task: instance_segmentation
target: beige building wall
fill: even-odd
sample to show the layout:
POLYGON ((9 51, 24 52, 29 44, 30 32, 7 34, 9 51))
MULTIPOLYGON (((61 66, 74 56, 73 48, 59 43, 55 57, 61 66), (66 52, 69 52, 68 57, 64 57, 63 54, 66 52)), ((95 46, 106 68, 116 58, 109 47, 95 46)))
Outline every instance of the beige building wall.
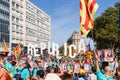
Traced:
MULTIPOLYGON (((12 44, 17 44, 19 42, 25 47, 27 47, 28 44, 40 44, 40 42, 46 42, 46 45, 48 41, 51 41, 51 28, 50 30, 51 23, 51 19, 49 15, 48 15, 38 7, 32 3, 28 0, 10 0, 10 48, 12 48, 12 44)), ((40 47, 39 45, 38 48, 40 47)))
MULTIPOLYGON (((51 30, 50 28, 51 24, 51 20, 49 15, 48 15, 43 11, 39 8, 29 1, 27 1, 26 4, 26 45, 30 44, 28 43, 35 44, 40 44, 41 42, 45 42, 47 44, 51 39, 51 30)), ((38 45, 39 47, 41 46, 39 45, 38 45)))
POLYGON ((24 36, 25 22, 25 17, 24 19, 25 11, 25 1, 23 0, 10 0, 10 49, 14 47, 11 45, 16 44, 20 42, 23 46, 24 40, 25 39, 24 36))
POLYGON ((76 47, 76 51, 77 53, 79 46, 78 48, 80 41, 80 33, 76 31, 74 31, 71 36, 67 41, 68 46, 69 45, 74 44, 76 47))

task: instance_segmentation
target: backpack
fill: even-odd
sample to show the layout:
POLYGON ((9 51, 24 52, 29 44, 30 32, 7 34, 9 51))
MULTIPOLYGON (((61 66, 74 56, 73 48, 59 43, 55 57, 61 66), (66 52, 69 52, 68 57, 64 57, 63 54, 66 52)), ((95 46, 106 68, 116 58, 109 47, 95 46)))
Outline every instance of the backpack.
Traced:
POLYGON ((87 78, 83 77, 79 78, 77 79, 79 80, 87 80, 87 78))
POLYGON ((22 78, 21 79, 21 74, 24 69, 20 70, 16 69, 16 73, 14 77, 16 80, 21 80, 22 78))
POLYGON ((32 73, 32 77, 34 73, 34 71, 36 69, 38 68, 34 68, 33 68, 32 73))

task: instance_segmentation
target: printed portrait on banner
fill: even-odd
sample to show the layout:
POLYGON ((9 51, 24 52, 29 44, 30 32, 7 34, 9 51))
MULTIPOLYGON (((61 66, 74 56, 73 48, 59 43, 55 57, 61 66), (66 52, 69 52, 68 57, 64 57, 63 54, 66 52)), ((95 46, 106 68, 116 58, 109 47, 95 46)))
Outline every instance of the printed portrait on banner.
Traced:
POLYGON ((99 61, 103 61, 104 55, 103 50, 97 50, 97 54, 99 59, 99 61))
POLYGON ((104 50, 104 56, 105 54, 104 61, 109 61, 107 62, 112 61, 113 61, 113 54, 112 49, 108 49, 104 50))

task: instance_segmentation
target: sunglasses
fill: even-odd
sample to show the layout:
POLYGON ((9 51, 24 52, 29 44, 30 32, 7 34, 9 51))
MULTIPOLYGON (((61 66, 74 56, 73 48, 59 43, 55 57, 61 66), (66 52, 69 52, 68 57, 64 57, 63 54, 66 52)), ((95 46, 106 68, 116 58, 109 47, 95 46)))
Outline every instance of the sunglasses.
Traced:
POLYGON ((108 70, 108 72, 115 72, 112 70, 108 70))

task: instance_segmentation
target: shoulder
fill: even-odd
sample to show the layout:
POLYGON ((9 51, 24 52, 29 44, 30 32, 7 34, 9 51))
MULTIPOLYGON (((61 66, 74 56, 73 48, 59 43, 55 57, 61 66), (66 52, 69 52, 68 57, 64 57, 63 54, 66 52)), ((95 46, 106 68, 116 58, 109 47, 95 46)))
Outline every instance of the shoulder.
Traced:
POLYGON ((57 75, 53 73, 49 73, 49 75, 48 73, 46 77, 53 77, 56 78, 54 77, 59 78, 59 76, 57 76, 57 75))
POLYGON ((52 73, 48 74, 47 75, 45 79, 46 80, 61 80, 60 77, 55 74, 50 74, 52 73))
POLYGON ((28 72, 30 71, 26 68, 25 68, 21 71, 24 72, 28 72))
POLYGON ((108 78, 106 79, 108 80, 115 80, 111 77, 110 77, 108 78))
POLYGON ((81 78, 76 79, 78 80, 85 80, 85 79, 81 77, 81 78))
POLYGON ((37 70, 36 66, 35 68, 34 66, 33 70, 37 70))
POLYGON ((103 74, 99 69, 96 73, 97 75, 101 74, 99 75, 103 75, 103 74))
POLYGON ((0 75, 7 74, 7 72, 3 67, 0 71, 0 75))

